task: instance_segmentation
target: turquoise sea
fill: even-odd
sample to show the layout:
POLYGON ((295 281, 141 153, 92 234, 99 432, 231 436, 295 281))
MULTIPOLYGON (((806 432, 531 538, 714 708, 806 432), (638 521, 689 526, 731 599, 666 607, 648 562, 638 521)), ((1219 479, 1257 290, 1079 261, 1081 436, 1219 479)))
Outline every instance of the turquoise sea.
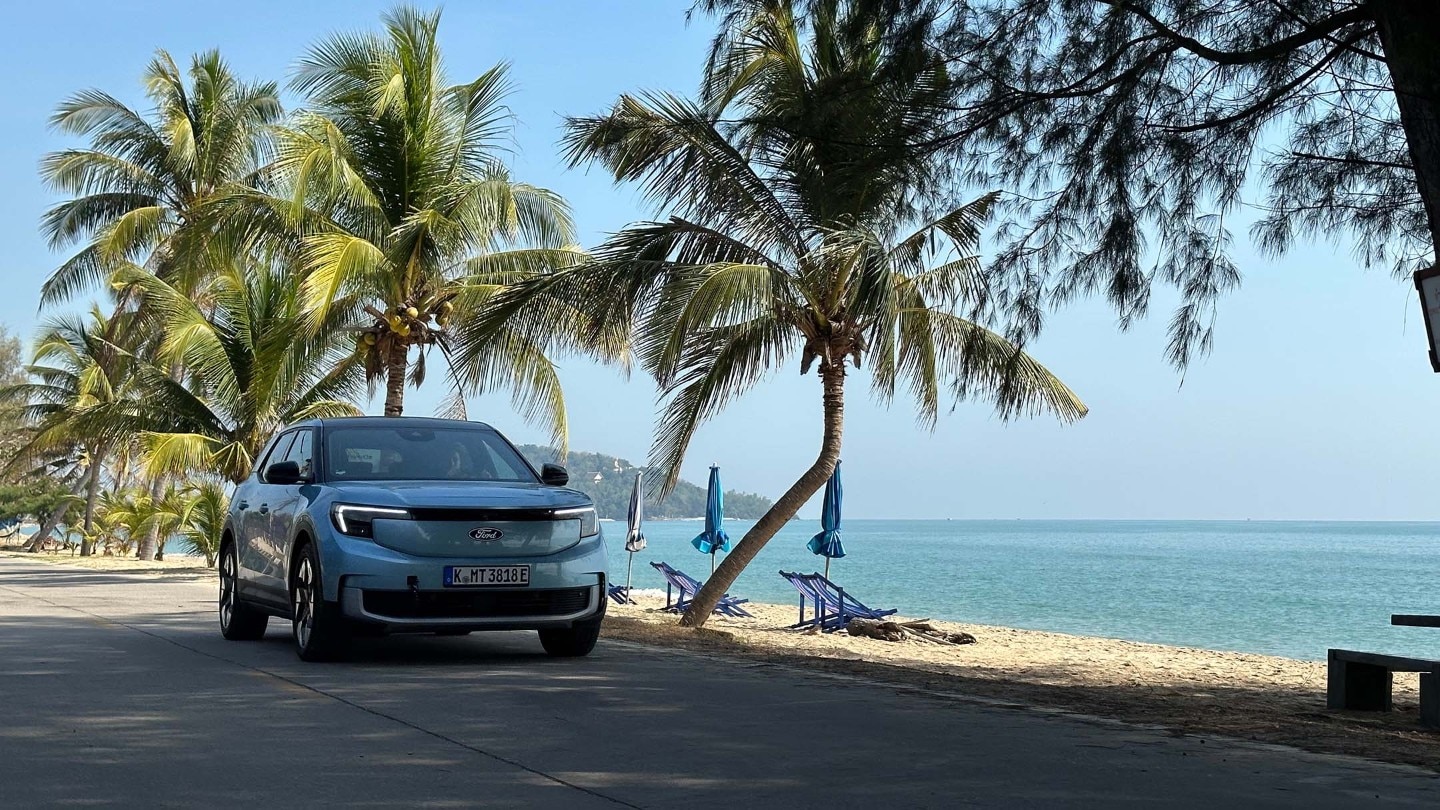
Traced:
MULTIPOLYGON (((1440 613, 1440 523, 1403 523, 1147 521, 965 521, 845 520, 842 534, 847 556, 832 562, 830 577, 873 607, 894 607, 908 615, 1206 648, 1322 660, 1329 646, 1429 656, 1440 653, 1440 629, 1390 627, 1390 613, 1440 613)), ((825 560, 810 554, 804 545, 819 528, 815 521, 792 521, 771 541, 730 592, 760 602, 798 603, 798 595, 778 574, 779 570, 821 571, 825 560)), ((664 581, 648 562, 661 559, 702 580, 709 574, 709 560, 688 543, 703 525, 697 521, 651 521, 644 526, 649 547, 634 557, 634 587, 663 590, 664 581)), ((626 564, 623 522, 605 522, 613 581, 624 583, 626 564)), ((751 523, 726 520, 725 529, 736 543, 751 523)))

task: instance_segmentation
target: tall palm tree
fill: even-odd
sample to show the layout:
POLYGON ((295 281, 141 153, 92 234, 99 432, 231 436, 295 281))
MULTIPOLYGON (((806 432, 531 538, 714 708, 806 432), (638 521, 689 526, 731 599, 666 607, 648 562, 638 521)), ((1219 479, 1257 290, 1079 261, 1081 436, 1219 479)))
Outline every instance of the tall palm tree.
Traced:
MULTIPOLYGON (((510 128, 502 100, 508 89, 504 66, 498 66, 464 84, 446 84, 437 37, 440 15, 402 7, 384 16, 384 34, 339 34, 320 43, 302 60, 292 85, 309 104, 277 138, 277 159, 272 167, 282 190, 271 195, 256 189, 237 189, 216 208, 217 221, 243 241, 290 255, 307 269, 301 293, 315 331, 337 305, 355 309, 368 381, 385 383, 385 415, 401 415, 407 378, 415 386, 424 379, 426 352, 434 346, 449 360, 448 325, 469 316, 468 308, 507 278, 574 262, 573 226, 565 203, 553 192, 514 181, 497 153, 510 128)), ((500 384, 513 390, 532 415, 563 434, 564 408, 555 371, 536 343, 512 334, 495 336, 487 351, 471 353, 471 362, 490 361, 498 368, 459 367, 457 383, 475 392, 500 384)))
POLYGON ((619 181, 635 182, 668 219, 627 226, 594 252, 594 263, 533 281, 499 296, 486 319, 538 331, 562 308, 588 311, 588 334, 610 340, 632 333, 637 356, 665 397, 652 453, 664 492, 674 486, 686 449, 701 423, 798 354, 801 374, 818 367, 824 430, 818 457, 744 537, 711 576, 681 621, 699 627, 739 573, 830 476, 840 456, 847 375, 867 362, 873 390, 887 402, 903 387, 913 396, 922 424, 934 426, 946 398, 982 397, 994 403, 1002 417, 1048 411, 1065 420, 1080 418, 1086 408, 1065 385, 1017 346, 979 322, 987 289, 974 250, 995 195, 948 206, 947 164, 924 145, 937 134, 953 87, 943 60, 920 30, 885 30, 867 2, 843 0, 808 3, 809 15, 801 20, 787 0, 749 0, 726 16, 707 67, 699 103, 666 94, 624 95, 608 114, 569 120, 565 142, 572 164, 599 163, 619 181))
MULTIPOLYGON (((42 287, 42 307, 56 304, 83 290, 105 282, 118 265, 136 262, 171 282, 191 289, 203 281, 212 245, 205 238, 188 238, 203 206, 217 190, 233 182, 251 182, 268 153, 267 127, 282 114, 275 83, 249 83, 239 80, 215 50, 193 56, 186 76, 166 51, 159 49, 141 77, 153 109, 146 116, 100 90, 82 91, 60 105, 51 124, 65 133, 87 138, 88 146, 50 153, 42 163, 41 176, 56 190, 72 197, 48 211, 42 225, 54 248, 79 242, 83 247, 56 270, 42 287)), ((141 556, 147 559, 158 541, 153 535, 141 541, 141 556)), ((158 497, 165 482, 159 475, 150 481, 150 498, 158 497)), ((116 310, 132 303, 121 300, 116 310)))
POLYGON ((128 332, 120 322, 130 317, 124 313, 110 318, 95 306, 87 316, 73 315, 53 318, 43 326, 34 346, 31 365, 26 368, 32 380, 5 389, 5 400, 25 403, 26 416, 35 424, 34 432, 10 465, 44 463, 59 458, 71 458, 83 471, 80 477, 84 506, 82 556, 88 556, 94 549, 96 507, 101 490, 106 459, 127 438, 113 429, 113 413, 127 405, 134 383, 133 355, 109 339, 112 334, 128 332))
POLYGON ((178 284, 181 277, 203 275, 203 262, 195 255, 182 262, 177 238, 196 218, 203 204, 221 187, 251 178, 267 154, 265 129, 280 118, 281 108, 275 83, 249 83, 239 80, 216 51, 194 55, 186 78, 168 53, 159 49, 141 77, 154 110, 148 116, 130 108, 111 95, 94 89, 76 94, 61 104, 50 122, 62 132, 88 139, 88 146, 52 152, 43 159, 40 173, 53 189, 71 197, 46 212, 42 227, 55 249, 79 242, 83 247, 55 271, 42 287, 42 307, 60 303, 80 292, 103 285, 120 261, 143 263, 151 271, 178 284))
MULTIPOLYGON (((237 262, 212 274, 197 299, 137 266, 117 270, 113 283, 133 293, 164 338, 157 351, 163 367, 134 359, 136 384, 144 393, 143 402, 114 407, 107 425, 113 433, 141 436, 151 473, 182 474, 201 471, 216 474, 237 483, 249 476, 256 456, 276 430, 298 419, 359 414, 353 402, 364 386, 354 352, 334 323, 324 323, 315 337, 296 340, 307 318, 301 306, 299 286, 291 273, 269 265, 237 262), (183 367, 184 378, 177 380, 165 369, 183 367)), ((349 313, 335 308, 330 317, 344 319, 349 313)))

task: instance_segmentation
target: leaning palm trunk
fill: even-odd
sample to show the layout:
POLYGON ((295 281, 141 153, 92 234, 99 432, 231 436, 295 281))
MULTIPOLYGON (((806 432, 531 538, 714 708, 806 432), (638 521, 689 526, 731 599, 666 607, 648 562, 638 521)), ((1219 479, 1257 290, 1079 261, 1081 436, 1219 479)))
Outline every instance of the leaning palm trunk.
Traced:
POLYGON ((53 533, 55 529, 63 519, 71 504, 67 501, 59 504, 24 548, 25 552, 38 552, 46 541, 53 533))
POLYGON ((839 461, 843 434, 845 362, 842 358, 821 369, 825 426, 820 453, 811 466, 750 529, 705 582, 681 620, 681 625, 698 628, 705 624, 721 598, 739 575, 777 532, 825 485, 839 461))

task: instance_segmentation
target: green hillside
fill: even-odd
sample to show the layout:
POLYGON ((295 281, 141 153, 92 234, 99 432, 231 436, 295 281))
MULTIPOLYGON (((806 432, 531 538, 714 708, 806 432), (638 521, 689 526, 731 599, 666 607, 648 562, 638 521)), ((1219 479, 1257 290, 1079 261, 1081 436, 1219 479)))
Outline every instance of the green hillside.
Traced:
MULTIPOLYGON (((626 460, 592 452, 570 452, 563 462, 570 474, 570 486, 587 494, 594 500, 600 517, 623 520, 627 517, 629 500, 636 472, 641 470, 626 460)), ((682 480, 666 500, 658 503, 648 496, 645 503, 645 519, 671 519, 704 517, 706 488, 682 480)), ((740 519, 757 519, 772 506, 772 501, 759 495, 728 490, 724 494, 725 517, 740 519)), ((518 449, 536 466, 546 462, 557 462, 557 453, 553 448, 522 444, 518 449)))

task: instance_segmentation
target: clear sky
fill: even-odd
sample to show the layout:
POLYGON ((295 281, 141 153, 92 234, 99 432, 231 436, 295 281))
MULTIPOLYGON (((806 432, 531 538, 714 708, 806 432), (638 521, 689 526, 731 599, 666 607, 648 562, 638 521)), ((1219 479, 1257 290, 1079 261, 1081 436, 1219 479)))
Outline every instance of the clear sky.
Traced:
MULTIPOLYGON (((917 429, 905 402, 885 411, 868 396, 864 371, 851 377, 845 453, 846 517, 1074 518, 1440 519, 1434 472, 1440 460, 1440 430, 1429 421, 1440 411, 1440 379, 1430 372, 1414 289, 1384 273, 1358 268, 1347 243, 1308 245, 1277 262, 1261 259, 1237 229, 1237 257, 1247 279, 1222 305, 1215 351, 1182 379, 1161 359, 1171 295, 1157 294, 1151 318, 1126 334, 1116 331, 1113 315, 1100 303, 1079 304, 1056 315, 1032 352, 1086 399, 1092 415, 1068 428, 1043 418, 1004 424, 978 404, 961 405, 932 433, 917 429)), ((243 76, 281 80, 308 44, 334 29, 374 28, 388 3, 363 0, 209 2, 51 0, 8 4, 0 71, 9 77, 0 141, 1 322, 27 337, 36 329, 38 286, 62 258, 47 249, 36 224, 53 199, 36 177, 41 154, 72 144, 45 126, 55 104, 75 90, 95 86, 140 106, 138 76, 155 48, 166 48, 182 63, 195 51, 218 47, 243 76)), ((470 79, 500 60, 513 65, 517 178, 552 188, 570 200, 587 246, 627 222, 647 216, 632 188, 616 189, 601 173, 565 170, 556 147, 563 115, 600 112, 621 92, 650 88, 692 93, 712 27, 708 18, 685 23, 686 0, 611 3, 467 1, 447 4, 441 32, 452 82, 470 79)), ((812 460, 818 448, 820 403, 818 380, 787 367, 700 431, 685 466, 685 477, 702 483, 708 463, 721 463, 726 486, 778 496, 812 460)), ((561 371, 571 409, 572 446, 644 461, 650 441, 655 389, 645 380, 568 358, 561 371)), ((471 413, 524 442, 544 439, 518 421, 502 397, 471 405, 471 413)), ((409 399, 407 413, 428 413, 439 394, 423 390, 409 399)))

